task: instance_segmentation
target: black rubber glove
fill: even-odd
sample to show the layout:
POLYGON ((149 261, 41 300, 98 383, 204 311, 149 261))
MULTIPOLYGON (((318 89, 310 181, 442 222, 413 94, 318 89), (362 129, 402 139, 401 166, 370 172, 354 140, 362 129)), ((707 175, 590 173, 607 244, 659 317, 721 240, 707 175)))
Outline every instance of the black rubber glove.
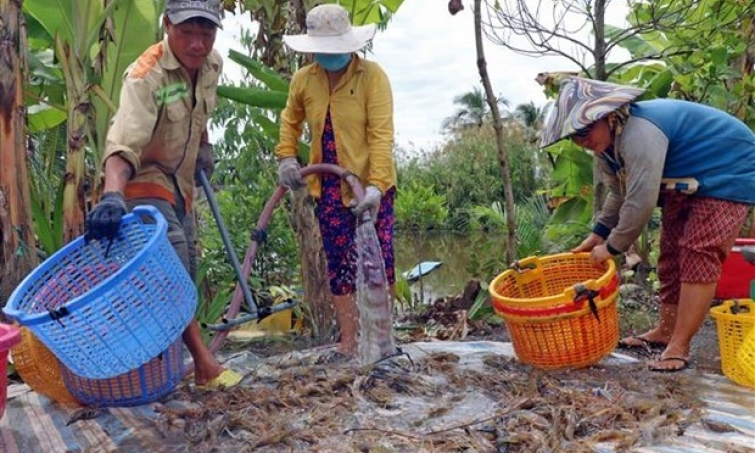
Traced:
POLYGON ((209 143, 205 142, 201 143, 197 157, 195 173, 195 183, 197 186, 201 186, 199 174, 203 170, 208 180, 210 180, 215 168, 213 153, 213 146, 209 143))
POLYGON ((86 237, 89 239, 98 239, 105 238, 112 239, 118 232, 122 218, 127 212, 127 207, 124 200, 123 195, 118 192, 105 192, 100 201, 89 214, 86 224, 86 237))

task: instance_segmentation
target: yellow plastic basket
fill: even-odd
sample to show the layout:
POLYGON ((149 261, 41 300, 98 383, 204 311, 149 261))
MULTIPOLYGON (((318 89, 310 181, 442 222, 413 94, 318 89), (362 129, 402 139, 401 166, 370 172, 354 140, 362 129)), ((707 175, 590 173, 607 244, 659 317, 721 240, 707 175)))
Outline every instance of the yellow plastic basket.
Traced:
POLYGON ((755 387, 755 328, 753 328, 745 338, 742 345, 737 352, 737 365, 754 385, 751 387, 755 387))
POLYGON ((618 311, 616 301, 620 283, 614 260, 608 260, 600 267, 592 266, 589 253, 567 253, 540 257, 529 257, 520 261, 494 279, 489 288, 495 312, 504 319, 519 361, 544 369, 577 368, 589 366, 599 361, 615 349, 619 338, 618 311))
POLYGON ((710 313, 716 322, 721 359, 721 363, 723 374, 739 385, 755 389, 755 302, 750 299, 734 299, 724 301, 721 305, 711 308, 710 313))
POLYGON ((16 369, 23 381, 34 391, 60 403, 78 404, 77 400, 68 390, 63 380, 60 368, 60 363, 56 356, 25 327, 21 327, 21 342, 11 349, 11 355, 16 369))

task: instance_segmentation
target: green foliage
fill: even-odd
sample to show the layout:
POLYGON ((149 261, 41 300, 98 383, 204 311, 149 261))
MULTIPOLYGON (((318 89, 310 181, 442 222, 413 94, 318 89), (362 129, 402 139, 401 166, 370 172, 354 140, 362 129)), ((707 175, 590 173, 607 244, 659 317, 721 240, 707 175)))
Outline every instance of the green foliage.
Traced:
MULTIPOLYGON (((276 160, 273 155, 273 147, 278 137, 269 135, 258 121, 249 121, 250 118, 265 118, 271 121, 265 112, 256 107, 222 99, 213 118, 213 126, 223 130, 223 137, 214 147, 215 157, 218 162, 213 178, 217 188, 215 194, 221 214, 228 230, 235 250, 240 259, 245 256, 251 241, 250 236, 258 224, 263 208, 277 188, 276 160)), ((296 241, 288 220, 285 201, 274 212, 266 228, 267 240, 259 246, 249 279, 250 287, 257 291, 272 286, 278 286, 299 280, 299 262, 296 241)), ((229 302, 235 287, 236 277, 228 259, 222 240, 208 206, 199 199, 197 205, 200 228, 199 235, 202 253, 200 274, 212 287, 206 311, 213 315, 229 302)))
POLYGON ((217 90, 218 95, 241 103, 255 106, 260 108, 275 109, 282 109, 285 105, 287 97, 286 92, 244 87, 219 86, 217 90))
POLYGON ((502 202, 497 201, 488 206, 472 206, 469 211, 471 215, 470 221, 473 226, 488 230, 492 229, 493 230, 502 232, 506 230, 507 226, 504 207, 502 202))
POLYGON ((73 114, 71 110, 77 102, 91 102, 94 108, 88 119, 90 123, 86 127, 92 170, 99 172, 100 154, 103 150, 106 132, 118 101, 124 70, 150 45, 158 40, 158 13, 154 0, 116 0, 109 2, 98 0, 26 0, 22 6, 30 26, 30 62, 32 77, 26 88, 26 101, 30 108, 32 130, 37 131, 56 126, 73 114), (74 92, 76 96, 87 96, 81 99, 70 99, 74 92), (55 49, 54 61, 51 49, 55 49))
POLYGON ((468 252, 471 258, 466 268, 470 276, 482 278, 487 278, 497 274, 508 268, 509 263, 505 263, 506 249, 506 237, 505 232, 501 232, 493 231, 478 235, 473 236, 472 244, 468 252))
MULTIPOLYGON (((751 1, 722 0, 715 2, 697 2, 691 5, 684 26, 674 26, 661 33, 651 32, 638 35, 624 45, 634 58, 642 57, 648 47, 678 49, 671 56, 655 66, 660 69, 653 81, 637 78, 634 82, 649 89, 653 94, 662 97, 680 98, 713 106, 737 116, 751 127, 755 127, 755 106, 752 101, 755 90, 755 73, 744 64, 746 52, 752 48, 752 13, 755 2, 751 1)), ((635 4, 629 17, 636 21, 649 20, 651 16, 650 5, 641 2, 635 4)), ((662 0, 657 4, 658 9, 672 7, 675 0, 662 0)), ((611 30, 615 34, 621 31, 611 30)), ((659 26, 665 25, 662 21, 659 26)))
POLYGON ((396 219, 396 226, 401 229, 422 230, 442 229, 445 225, 448 217, 445 195, 437 193, 434 186, 422 186, 419 181, 409 181, 406 186, 399 183, 399 189, 394 208, 396 219))
MULTIPOLYGON (((204 295, 200 292, 200 298, 195 315, 195 318, 198 322, 200 326, 217 323, 223 314, 229 301, 228 292, 224 290, 213 293, 212 300, 206 303, 203 299, 204 295)), ((207 281, 206 273, 209 269, 209 263, 204 261, 197 271, 197 283, 200 285, 207 281)), ((214 332, 203 329, 200 331, 204 343, 208 345, 214 332)))
POLYGON ((328 1, 324 3, 337 3, 344 7, 349 12, 354 25, 377 24, 384 27, 403 2, 403 0, 338 0, 336 1, 328 1))
MULTIPOLYGON (((252 76, 264 86, 273 91, 288 93, 289 85, 287 81, 281 77, 278 73, 267 67, 260 61, 234 50, 230 50, 228 57, 233 61, 245 68, 249 73, 252 76)), ((285 106, 285 98, 283 103, 274 107, 281 109, 285 106)))
POLYGON ((49 256, 53 254, 63 246, 63 190, 64 186, 61 184, 58 189, 54 198, 50 199, 44 194, 40 193, 40 187, 35 185, 30 186, 32 218, 37 245, 45 256, 49 256))
POLYGON ((546 226, 543 231, 544 238, 553 245, 548 249, 549 253, 564 252, 568 251, 583 241, 588 236, 591 231, 591 221, 583 222, 572 220, 564 222, 554 220, 546 226))
POLYGON ((502 318, 496 315, 490 301, 490 297, 487 284, 482 284, 481 288, 468 312, 468 316, 470 320, 481 321, 485 321, 490 323, 499 324, 503 322, 502 318))
POLYGON ((30 136, 29 160, 28 158, 30 179, 29 184, 33 231, 41 253, 48 256, 64 246, 63 227, 63 176, 65 172, 65 158, 67 138, 67 131, 66 124, 62 123, 56 127, 46 130, 37 132, 30 136))
POLYGON ((395 302, 401 307, 402 311, 408 311, 406 310, 414 311, 412 296, 411 291, 411 287, 407 279, 403 277, 402 273, 398 272, 396 274, 396 280, 394 286, 394 292, 395 302))
MULTIPOLYGON (((408 157, 399 154, 398 174, 400 187, 433 187, 446 198, 448 212, 448 225, 451 229, 462 230, 469 228, 469 209, 474 206, 487 206, 504 199, 502 179, 495 142, 495 133, 488 124, 480 128, 471 128, 458 131, 452 140, 434 151, 408 157)), ((522 126, 511 121, 507 125, 510 131, 508 141, 509 157, 515 202, 523 200, 533 195, 538 189, 539 181, 547 175, 548 169, 540 163, 540 155, 536 148, 523 139, 522 126)))
POLYGON ((564 140, 548 148, 548 152, 554 156, 555 162, 551 176, 550 187, 543 191, 549 198, 552 204, 553 212, 549 222, 543 225, 541 230, 542 236, 549 244, 545 249, 552 252, 560 252, 571 248, 581 242, 589 232, 593 213, 592 167, 593 163, 593 155, 575 145, 570 141, 564 140))
MULTIPOLYGON (((550 250, 552 245, 542 233, 551 218, 551 214, 542 196, 534 196, 516 206, 516 234, 517 240, 516 249, 518 258, 523 258, 528 256, 542 254, 550 250)), ((496 202, 489 206, 476 206, 470 209, 473 225, 482 228, 500 238, 504 238, 507 228, 505 210, 501 202, 496 202)), ((482 259, 476 260, 476 275, 490 275, 501 269, 505 269, 508 264, 503 261, 504 255, 500 253, 492 253, 482 259)), ((486 243, 485 248, 490 247, 486 243)))
POLYGON ((547 251, 548 245, 542 232, 551 219, 551 214, 547 206, 545 199, 541 196, 535 196, 527 200, 525 204, 517 206, 516 220, 517 236, 517 257, 521 258, 533 255, 542 254, 547 251))
POLYGON ((566 197, 568 198, 582 196, 591 191, 593 176, 592 168, 593 158, 592 154, 577 146, 568 140, 564 140, 548 148, 550 152, 556 156, 554 169, 551 174, 551 187, 548 193, 554 197, 566 197))

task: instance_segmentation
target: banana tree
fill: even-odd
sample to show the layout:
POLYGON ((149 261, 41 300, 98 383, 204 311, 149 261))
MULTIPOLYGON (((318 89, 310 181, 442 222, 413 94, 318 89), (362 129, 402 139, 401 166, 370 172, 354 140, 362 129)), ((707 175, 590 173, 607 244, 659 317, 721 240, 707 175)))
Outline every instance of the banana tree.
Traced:
MULTIPOLYGON (((120 87, 120 78, 126 66, 157 38, 158 14, 154 0, 26 0, 23 10, 46 31, 64 81, 67 128, 67 140, 66 167, 63 179, 63 244, 81 234, 88 196, 85 181, 90 180, 95 188, 99 179, 91 176, 89 169, 98 167, 108 122, 113 113, 120 87)), ((47 100, 43 92, 40 100, 47 100)))
POLYGON ((30 198, 26 162, 26 146, 22 105, 23 71, 26 65, 26 38, 23 25, 23 17, 18 1, 0 0, 0 19, 3 31, 3 58, 0 58, 0 102, 3 107, 0 112, 0 203, 0 306, 4 305, 13 289, 36 263, 36 256, 33 252, 34 243, 31 231, 31 217, 28 205, 30 198))

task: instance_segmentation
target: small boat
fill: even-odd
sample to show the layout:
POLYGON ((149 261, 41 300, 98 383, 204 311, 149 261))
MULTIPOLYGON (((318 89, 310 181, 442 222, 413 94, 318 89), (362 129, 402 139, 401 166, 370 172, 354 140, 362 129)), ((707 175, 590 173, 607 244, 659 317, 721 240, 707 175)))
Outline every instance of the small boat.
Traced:
POLYGON ((421 262, 409 271, 403 273, 403 277, 410 283, 416 282, 421 278, 425 276, 439 268, 442 264, 442 262, 432 261, 424 261, 426 262, 421 262))

